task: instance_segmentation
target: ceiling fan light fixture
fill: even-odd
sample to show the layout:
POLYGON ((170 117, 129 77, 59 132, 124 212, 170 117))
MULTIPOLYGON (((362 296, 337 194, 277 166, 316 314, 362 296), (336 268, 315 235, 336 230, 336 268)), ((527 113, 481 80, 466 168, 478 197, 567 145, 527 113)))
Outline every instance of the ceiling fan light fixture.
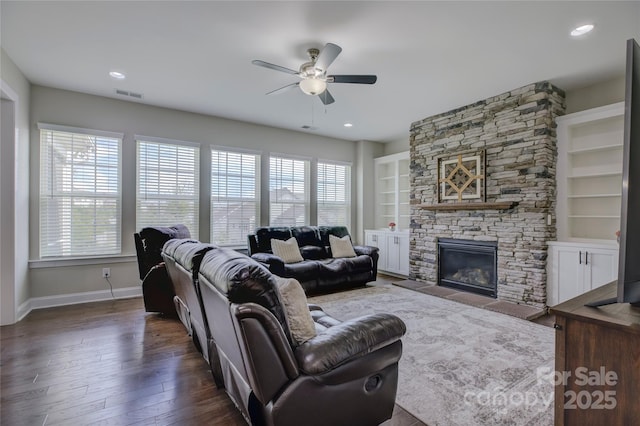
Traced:
POLYGON ((299 86, 304 93, 308 95, 317 95, 323 93, 326 89, 327 85, 326 81, 315 78, 307 78, 300 81, 299 86))

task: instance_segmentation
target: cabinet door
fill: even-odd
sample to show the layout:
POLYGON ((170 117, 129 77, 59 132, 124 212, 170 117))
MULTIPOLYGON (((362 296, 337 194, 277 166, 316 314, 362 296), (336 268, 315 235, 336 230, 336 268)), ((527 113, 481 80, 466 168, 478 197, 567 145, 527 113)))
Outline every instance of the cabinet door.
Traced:
POLYGON ((557 287, 556 292, 557 300, 551 302, 554 304, 560 303, 575 297, 581 294, 585 291, 583 287, 584 275, 584 269, 583 264, 585 251, 572 247, 556 247, 554 258, 555 265, 554 270, 557 287))
POLYGON ((406 234, 399 234, 401 233, 394 234, 387 234, 387 270, 396 274, 407 275, 409 274, 409 236, 406 234))
POLYGON ((616 250, 596 249, 590 249, 585 252, 586 261, 585 292, 594 289, 617 279, 618 271, 618 254, 616 250))
POLYGON ((394 234, 389 234, 386 236, 387 256, 387 269, 389 272, 398 273, 400 266, 400 253, 398 240, 398 236, 394 234))
POLYGON ((398 273, 409 276, 409 235, 398 235, 399 264, 398 273))

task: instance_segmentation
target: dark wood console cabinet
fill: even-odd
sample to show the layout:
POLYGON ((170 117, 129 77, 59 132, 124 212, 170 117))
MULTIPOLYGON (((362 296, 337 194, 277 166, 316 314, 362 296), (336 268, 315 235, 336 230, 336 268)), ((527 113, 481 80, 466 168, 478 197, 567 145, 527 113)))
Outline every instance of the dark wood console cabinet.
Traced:
POLYGON ((627 304, 615 304, 594 308, 586 307, 584 303, 616 297, 616 282, 613 282, 551 308, 551 313, 556 315, 555 408, 555 425, 586 426, 619 425, 623 426, 640 424, 640 308, 635 308, 627 304))

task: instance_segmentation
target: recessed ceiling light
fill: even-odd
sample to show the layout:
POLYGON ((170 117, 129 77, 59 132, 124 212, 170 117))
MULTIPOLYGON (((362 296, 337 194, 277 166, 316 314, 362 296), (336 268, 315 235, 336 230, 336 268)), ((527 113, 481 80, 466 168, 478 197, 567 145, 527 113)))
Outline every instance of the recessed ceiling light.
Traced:
POLYGON ((116 71, 112 71, 108 73, 112 78, 120 80, 122 80, 126 77, 124 73, 116 71))
POLYGON ((353 124, 348 122, 346 123, 344 123, 344 127, 345 127, 349 128, 353 126, 353 124))
POLYGON ((586 24, 578 27, 577 27, 570 32, 571 36, 575 37, 583 35, 593 30, 595 25, 591 24, 586 24))

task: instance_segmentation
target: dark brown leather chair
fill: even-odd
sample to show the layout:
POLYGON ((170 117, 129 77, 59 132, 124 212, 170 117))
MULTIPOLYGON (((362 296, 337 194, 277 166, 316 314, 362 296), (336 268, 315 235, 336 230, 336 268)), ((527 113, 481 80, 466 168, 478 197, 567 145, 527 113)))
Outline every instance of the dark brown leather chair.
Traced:
POLYGON ((134 234, 134 239, 136 250, 140 278, 142 282, 143 297, 146 312, 159 312, 171 316, 176 316, 174 301, 174 289, 163 262, 161 254, 163 245, 170 239, 179 238, 190 238, 190 232, 184 225, 176 225, 171 227, 147 227, 134 234))
POLYGON ((209 350, 210 334, 201 304, 202 302, 197 284, 194 280, 198 273, 203 254, 216 246, 189 239, 170 239, 163 247, 162 256, 175 292, 174 302, 178 317, 192 337, 196 346, 206 360, 210 362, 209 350))
POLYGON ((287 426, 292 425, 377 425, 390 418, 394 407, 398 376, 398 364, 402 351, 401 337, 406 331, 404 323, 395 315, 379 313, 344 322, 340 322, 324 313, 319 306, 309 305, 318 335, 297 346, 291 335, 277 288, 276 277, 255 260, 229 249, 213 248, 203 254, 195 284, 202 301, 203 317, 209 328, 211 352, 216 351, 225 389, 244 416, 253 425, 287 426))

